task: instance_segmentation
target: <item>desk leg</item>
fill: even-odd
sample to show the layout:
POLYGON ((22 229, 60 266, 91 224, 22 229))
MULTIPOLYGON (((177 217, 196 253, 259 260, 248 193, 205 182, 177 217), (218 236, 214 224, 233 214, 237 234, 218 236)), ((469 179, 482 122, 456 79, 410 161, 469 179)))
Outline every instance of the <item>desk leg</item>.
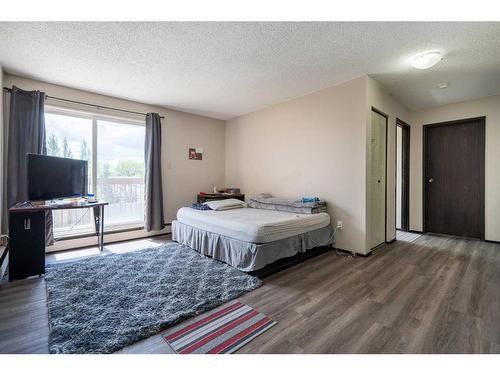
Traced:
POLYGON ((96 235, 98 238, 98 245, 99 251, 103 252, 104 238, 104 206, 93 207, 94 214, 94 218, 96 235))

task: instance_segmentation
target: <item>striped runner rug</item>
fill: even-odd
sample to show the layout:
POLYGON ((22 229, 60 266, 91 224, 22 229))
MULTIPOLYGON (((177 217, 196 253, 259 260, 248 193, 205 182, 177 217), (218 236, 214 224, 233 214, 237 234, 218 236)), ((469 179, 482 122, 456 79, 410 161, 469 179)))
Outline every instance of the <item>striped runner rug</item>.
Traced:
POLYGON ((175 328, 163 338, 171 347, 176 352, 180 354, 228 354, 234 352, 250 341, 276 324, 277 322, 248 306, 239 302, 235 302, 226 307, 208 315, 203 315, 181 328, 175 328))

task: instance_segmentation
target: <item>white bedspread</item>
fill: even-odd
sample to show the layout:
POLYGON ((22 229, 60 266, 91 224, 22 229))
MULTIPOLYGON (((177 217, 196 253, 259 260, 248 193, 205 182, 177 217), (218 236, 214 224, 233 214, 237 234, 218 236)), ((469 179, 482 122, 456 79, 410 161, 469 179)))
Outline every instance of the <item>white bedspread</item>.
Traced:
POLYGON ((177 220, 187 225, 222 235, 242 241, 256 243, 265 243, 275 241, 304 233, 324 227, 330 224, 330 218, 327 213, 309 214, 301 214, 261 209, 249 208, 241 208, 224 211, 201 211, 186 207, 182 207, 177 213, 177 220))

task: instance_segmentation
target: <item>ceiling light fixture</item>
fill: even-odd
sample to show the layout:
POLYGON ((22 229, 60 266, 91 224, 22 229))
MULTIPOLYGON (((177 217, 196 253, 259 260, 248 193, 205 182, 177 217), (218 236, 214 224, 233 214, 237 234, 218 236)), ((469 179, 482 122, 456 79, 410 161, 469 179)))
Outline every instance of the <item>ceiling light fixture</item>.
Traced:
POLYGON ((418 55, 411 60, 411 64, 414 68, 419 69, 426 69, 430 68, 435 65, 442 60, 442 56, 440 52, 436 51, 431 51, 423 53, 422 53, 418 55))
POLYGON ((449 83, 447 82, 443 82, 445 83, 440 83, 438 86, 438 88, 442 89, 446 89, 449 85, 449 83))

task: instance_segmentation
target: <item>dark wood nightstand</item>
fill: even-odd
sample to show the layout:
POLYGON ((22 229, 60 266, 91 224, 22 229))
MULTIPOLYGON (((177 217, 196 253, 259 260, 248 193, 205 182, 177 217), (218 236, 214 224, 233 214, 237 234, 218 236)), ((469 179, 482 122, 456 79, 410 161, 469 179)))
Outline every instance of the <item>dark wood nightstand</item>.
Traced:
POLYGON ((231 199, 231 198, 240 200, 244 201, 245 199, 245 195, 243 194, 236 194, 232 195, 224 194, 198 194, 197 197, 197 203, 204 203, 208 201, 219 200, 227 199, 231 199))

